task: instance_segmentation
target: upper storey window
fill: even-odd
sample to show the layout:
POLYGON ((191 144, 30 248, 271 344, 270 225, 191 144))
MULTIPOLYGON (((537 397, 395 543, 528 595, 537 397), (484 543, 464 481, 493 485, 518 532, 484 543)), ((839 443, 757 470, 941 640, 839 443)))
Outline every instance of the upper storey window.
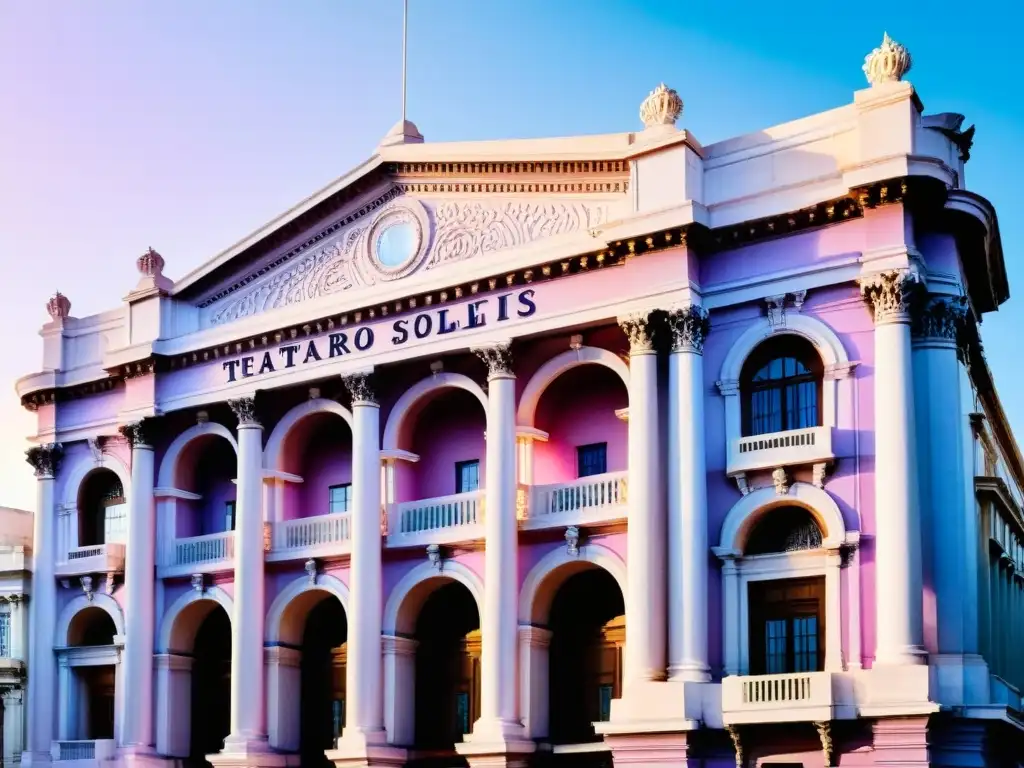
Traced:
POLYGON ((11 656, 11 617, 8 603, 0 604, 0 658, 5 658, 11 656))
POLYGON ((750 436, 817 426, 821 424, 821 396, 823 371, 820 359, 812 345, 804 339, 793 336, 783 336, 767 342, 756 348, 744 366, 741 384, 743 396, 743 415, 744 435, 750 436))
POLYGON ((456 462, 456 493, 466 493, 478 490, 480 485, 479 460, 456 462))
POLYGON ((596 443, 577 447, 577 473, 580 478, 607 473, 607 443, 596 443))
POLYGON ((91 546, 124 541, 127 525, 127 506, 121 482, 115 474, 106 470, 100 470, 89 476, 84 486, 80 497, 79 516, 79 546, 91 546))

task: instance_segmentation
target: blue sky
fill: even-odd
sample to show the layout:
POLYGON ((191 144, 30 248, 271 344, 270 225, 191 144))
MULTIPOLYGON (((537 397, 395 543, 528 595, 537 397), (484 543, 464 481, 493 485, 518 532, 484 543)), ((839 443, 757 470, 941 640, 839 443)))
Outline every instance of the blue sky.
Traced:
MULTIPOLYGON (((171 278, 187 272, 368 156, 400 114, 401 0, 296 0, 109 0, 0 2, 0 259, 5 290, 0 312, 6 347, 0 363, 0 504, 31 507, 34 493, 22 437, 34 428, 13 394, 14 379, 41 366, 40 329, 48 296, 58 288, 71 298, 76 316, 115 307, 138 279, 133 260, 149 245, 163 253, 171 278)), ((428 141, 585 134, 636 129, 638 103, 660 80, 679 91, 686 105, 681 123, 705 144, 848 103, 865 82, 859 66, 886 30, 911 50, 915 64, 909 76, 929 112, 959 111, 979 127, 966 175, 969 187, 991 199, 999 212, 1012 294, 1024 292, 1024 269, 1017 255, 1024 241, 1017 191, 1024 143, 1024 93, 1018 75, 1024 59, 1009 2, 791 3, 684 3, 666 0, 410 0, 408 112, 428 141)), ((1024 391, 1016 382, 1023 299, 1014 299, 983 323, 985 347, 1012 424, 1024 436, 1024 391)))

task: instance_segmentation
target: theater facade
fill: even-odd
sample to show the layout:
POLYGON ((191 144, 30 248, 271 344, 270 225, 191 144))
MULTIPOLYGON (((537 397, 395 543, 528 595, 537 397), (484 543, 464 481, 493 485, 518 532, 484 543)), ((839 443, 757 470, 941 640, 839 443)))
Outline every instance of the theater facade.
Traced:
POLYGON ((681 127, 681 97, 662 84, 641 103, 642 129, 606 136, 430 144, 409 121, 396 126, 366 162, 184 277, 171 281, 156 250, 142 254, 121 306, 78 319, 67 296, 49 300, 41 369, 17 382, 18 396, 39 420, 28 456, 38 478, 23 764, 281 766, 289 765, 818 766, 1014 765, 1020 753, 1024 626, 1024 464, 998 400, 979 339, 980 321, 1009 298, 995 210, 964 183, 973 134, 959 114, 928 114, 910 82, 908 51, 887 37, 864 61, 868 85, 836 109, 706 146, 681 127))

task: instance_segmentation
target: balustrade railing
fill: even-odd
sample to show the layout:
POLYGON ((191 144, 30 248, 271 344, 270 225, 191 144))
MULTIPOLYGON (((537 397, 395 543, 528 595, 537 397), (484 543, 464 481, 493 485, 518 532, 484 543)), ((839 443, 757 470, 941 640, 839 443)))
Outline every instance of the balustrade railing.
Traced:
POLYGON ((52 742, 51 753, 51 759, 56 762, 67 761, 90 760, 103 761, 113 759, 116 747, 113 739, 100 739, 98 740, 64 740, 52 742))
POLYGON ((577 512, 585 515, 592 513, 611 512, 625 507, 627 500, 627 482, 628 472, 620 471, 591 476, 564 483, 532 486, 531 501, 527 514, 529 518, 539 518, 550 515, 577 512))
POLYGON ((832 461, 834 457, 832 445, 832 428, 819 426, 744 437, 733 440, 728 449, 727 473, 731 475, 743 472, 771 469, 793 465, 832 461))
POLYGON ((351 513, 344 512, 278 522, 273 525, 272 551, 280 551, 306 548, 339 543, 349 540, 351 535, 351 513))
POLYGON ((434 530, 474 525, 483 522, 484 494, 482 490, 398 504, 396 529, 392 534, 411 534, 434 530))
POLYGON ((228 531, 200 536, 175 539, 171 548, 170 559, 169 566, 193 565, 232 558, 234 554, 234 531, 228 531))

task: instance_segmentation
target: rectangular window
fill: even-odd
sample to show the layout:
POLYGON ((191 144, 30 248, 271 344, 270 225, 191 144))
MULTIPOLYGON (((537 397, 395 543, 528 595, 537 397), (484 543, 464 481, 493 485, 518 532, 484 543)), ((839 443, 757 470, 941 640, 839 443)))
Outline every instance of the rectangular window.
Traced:
POLYGON ((11 620, 10 613, 6 610, 0 610, 0 658, 6 658, 11 656, 11 620))
POLYGON ((236 501, 227 501, 225 504, 225 524, 224 531, 231 531, 235 530, 236 516, 236 501))
POLYGON ((459 733, 463 735, 470 733, 470 704, 468 692, 456 692, 456 723, 459 733))
POLYGON ((456 462, 456 493, 468 493, 479 489, 479 460, 456 462))
POLYGON ((577 446, 578 477, 580 478, 607 473, 607 442, 577 446))
POLYGON ((750 674, 775 674, 820 671, 825 667, 822 646, 824 626, 824 577, 803 578, 749 583, 748 600, 750 615, 750 674))
POLYGON ((329 487, 329 511, 331 514, 342 513, 350 511, 351 495, 351 483, 333 486, 329 487))
POLYGON ((340 737, 345 723, 345 703, 343 699, 336 699, 332 701, 332 729, 333 737, 336 741, 340 737))
POLYGON ((605 722, 610 721, 610 715, 611 703, 613 696, 613 686, 609 684, 599 686, 598 691, 599 702, 598 703, 598 721, 605 722))

